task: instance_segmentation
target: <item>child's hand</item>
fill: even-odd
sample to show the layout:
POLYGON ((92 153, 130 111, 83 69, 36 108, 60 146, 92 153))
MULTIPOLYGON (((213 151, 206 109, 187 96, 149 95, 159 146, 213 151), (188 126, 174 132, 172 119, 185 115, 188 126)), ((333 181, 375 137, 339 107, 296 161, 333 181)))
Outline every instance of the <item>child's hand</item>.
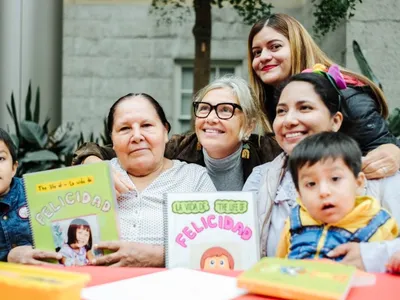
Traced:
POLYGON ((135 188, 132 182, 129 182, 122 177, 120 173, 113 168, 113 177, 114 185, 116 193, 117 198, 122 194, 124 194, 130 191, 133 191, 135 188))
POLYGON ((388 263, 386 264, 386 268, 388 272, 395 273, 400 273, 400 251, 399 251, 395 253, 394 253, 391 258, 390 258, 388 263))

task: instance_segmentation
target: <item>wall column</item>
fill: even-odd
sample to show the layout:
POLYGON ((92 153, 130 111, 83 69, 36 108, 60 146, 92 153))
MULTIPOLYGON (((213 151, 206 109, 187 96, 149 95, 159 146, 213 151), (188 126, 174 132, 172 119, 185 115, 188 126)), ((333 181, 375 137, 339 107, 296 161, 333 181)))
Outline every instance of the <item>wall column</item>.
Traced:
POLYGON ((47 117, 51 118, 50 129, 58 126, 61 122, 61 99, 62 77, 62 48, 63 0, 0 0, 0 127, 13 129, 13 124, 5 105, 10 102, 12 91, 16 102, 16 109, 21 121, 25 116, 25 100, 30 80, 32 85, 32 95, 34 101, 37 87, 40 87, 41 124, 47 117))

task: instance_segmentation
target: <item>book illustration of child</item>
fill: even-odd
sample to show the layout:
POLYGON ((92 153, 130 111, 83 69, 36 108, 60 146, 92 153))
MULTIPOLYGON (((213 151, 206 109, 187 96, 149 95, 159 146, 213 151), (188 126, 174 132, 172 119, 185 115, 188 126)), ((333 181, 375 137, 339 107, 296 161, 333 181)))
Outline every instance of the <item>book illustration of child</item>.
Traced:
MULTIPOLYGON (((336 132, 323 132, 308 137, 301 141, 294 149, 289 160, 289 167, 299 197, 298 200, 299 204, 291 210, 291 214, 286 222, 277 251, 277 256, 295 259, 320 258, 329 258, 328 253, 338 245, 350 242, 362 242, 392 240, 398 235, 398 227, 396 222, 389 212, 382 208, 377 200, 368 196, 358 196, 364 188, 365 175, 361 171, 361 152, 356 142, 345 134, 336 132)), ((334 259, 340 261, 342 256, 334 259)))
POLYGON ((67 243, 64 243, 59 252, 63 257, 60 262, 66 266, 79 266, 86 265, 95 257, 91 250, 92 246, 92 234, 91 229, 89 224, 85 219, 77 218, 72 220, 68 228, 67 237, 67 243))
POLYGON ((0 215, 2 219, 2 223, 0 233, 0 261, 6 261, 10 250, 18 246, 32 245, 32 236, 29 221, 29 216, 24 188, 23 179, 15 177, 18 165, 17 156, 17 149, 13 143, 9 134, 4 130, 0 128, 0 198, 1 210, 0 215))
POLYGON ((200 266, 202 270, 213 270, 218 269, 233 270, 234 268, 234 260, 231 254, 225 249, 221 247, 214 247, 207 249, 203 254, 200 261, 200 266))

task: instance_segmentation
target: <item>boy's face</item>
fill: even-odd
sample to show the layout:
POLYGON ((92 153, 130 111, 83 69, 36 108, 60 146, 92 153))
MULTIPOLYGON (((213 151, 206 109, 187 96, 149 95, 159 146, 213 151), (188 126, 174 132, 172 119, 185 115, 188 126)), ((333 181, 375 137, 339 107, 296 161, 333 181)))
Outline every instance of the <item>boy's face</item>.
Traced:
POLYGON ((306 165, 301 168, 298 173, 299 184, 299 188, 298 192, 302 202, 311 216, 316 220, 329 224, 333 224, 338 222, 350 212, 354 208, 355 202, 355 198, 358 194, 358 190, 364 186, 365 176, 361 171, 356 179, 354 175, 347 165, 346 165, 341 157, 335 160, 328 158, 327 160, 318 162, 312 166, 306 165))
POLYGON ((0 196, 2 196, 9 192, 11 182, 16 172, 18 165, 16 161, 13 165, 12 158, 10 152, 8 148, 3 141, 0 141, 0 196))

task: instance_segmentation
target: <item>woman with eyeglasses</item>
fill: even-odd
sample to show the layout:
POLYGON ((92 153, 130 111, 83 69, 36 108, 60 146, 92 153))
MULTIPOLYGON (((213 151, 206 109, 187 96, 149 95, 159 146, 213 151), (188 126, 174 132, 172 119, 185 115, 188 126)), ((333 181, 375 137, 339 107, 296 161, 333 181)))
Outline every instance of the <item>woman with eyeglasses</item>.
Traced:
POLYGON ((273 160, 282 151, 271 134, 262 135, 266 122, 264 115, 259 113, 260 109, 255 101, 254 94, 244 79, 233 76, 224 76, 211 83, 199 91, 195 97, 193 104, 195 119, 195 132, 187 135, 171 137, 165 156, 205 166, 214 184, 219 191, 240 191, 254 167, 273 160), (251 134, 255 131, 260 135, 251 134))
MULTIPOLYGON (((193 104, 195 119, 195 132, 181 135, 173 135, 166 145, 165 157, 205 166, 217 190, 224 191, 240 191, 254 167, 273 160, 281 151, 272 134, 263 134, 266 123, 264 114, 260 113, 261 109, 258 105, 252 90, 244 80, 235 76, 224 76, 214 81, 199 91, 195 97, 193 104), (251 133, 257 131, 260 135, 251 133)), ((107 147, 101 147, 93 143, 86 143, 76 151, 73 164, 88 163, 111 158, 115 155, 112 149, 107 147)), ((129 189, 128 185, 122 181, 116 180, 116 187, 117 193, 124 193, 129 189)))

